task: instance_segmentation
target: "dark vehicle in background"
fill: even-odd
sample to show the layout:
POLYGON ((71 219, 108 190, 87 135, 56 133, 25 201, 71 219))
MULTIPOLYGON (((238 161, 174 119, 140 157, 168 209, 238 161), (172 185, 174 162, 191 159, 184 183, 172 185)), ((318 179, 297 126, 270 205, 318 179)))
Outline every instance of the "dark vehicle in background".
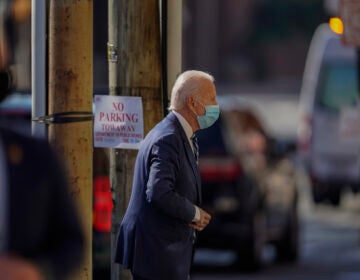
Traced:
POLYGON ((287 261, 295 261, 298 254, 298 233, 297 194, 294 167, 292 162, 287 156, 293 149, 293 141, 288 142, 270 137, 258 115, 258 111, 247 103, 245 99, 230 97, 219 97, 221 115, 218 121, 210 128, 197 132, 200 150, 199 165, 202 181, 203 203, 202 207, 212 215, 211 223, 198 236, 197 248, 230 249, 236 251, 238 256, 238 264, 247 269, 257 269, 261 267, 263 261, 262 257, 265 245, 270 243, 275 246, 278 260, 287 261))

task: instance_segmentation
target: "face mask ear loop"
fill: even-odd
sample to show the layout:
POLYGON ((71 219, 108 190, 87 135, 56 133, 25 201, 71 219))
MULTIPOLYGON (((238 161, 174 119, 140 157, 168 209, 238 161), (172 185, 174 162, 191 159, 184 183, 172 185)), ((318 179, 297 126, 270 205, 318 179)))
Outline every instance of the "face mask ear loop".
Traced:
MULTIPOLYGON (((202 106, 204 110, 204 114, 206 114, 206 107, 203 103, 198 100, 197 96, 195 96, 194 99, 196 102, 202 106)), ((196 116, 200 116, 202 115, 197 115, 196 113, 196 116)))

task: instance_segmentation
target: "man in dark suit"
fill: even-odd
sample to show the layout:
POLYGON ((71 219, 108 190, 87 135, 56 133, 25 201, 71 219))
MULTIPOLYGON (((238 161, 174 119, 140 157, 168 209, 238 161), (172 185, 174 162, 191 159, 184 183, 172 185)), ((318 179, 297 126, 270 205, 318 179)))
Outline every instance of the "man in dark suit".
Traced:
POLYGON ((210 215, 200 208, 201 200, 201 184, 199 171, 197 163, 197 144, 192 137, 197 130, 205 128, 213 124, 219 116, 219 108, 216 98, 216 91, 213 77, 203 72, 197 71, 186 71, 179 76, 172 90, 170 113, 148 133, 142 144, 138 154, 135 166, 132 193, 126 213, 119 229, 115 260, 131 270, 134 279, 163 280, 182 280, 189 279, 189 275, 195 239, 195 230, 200 231, 204 229, 211 219, 210 215))

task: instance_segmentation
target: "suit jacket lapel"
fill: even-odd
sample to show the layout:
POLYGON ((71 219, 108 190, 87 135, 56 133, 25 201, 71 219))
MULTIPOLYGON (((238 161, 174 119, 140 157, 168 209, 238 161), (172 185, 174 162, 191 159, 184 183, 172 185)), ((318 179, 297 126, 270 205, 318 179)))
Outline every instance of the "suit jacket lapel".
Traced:
POLYGON ((171 113, 167 116, 169 117, 171 121, 175 123, 179 131, 181 138, 183 142, 185 152, 190 165, 191 165, 194 175, 196 179, 196 185, 198 201, 198 204, 201 204, 201 181, 199 169, 198 165, 194 156, 194 154, 186 135, 185 132, 180 123, 174 114, 171 113))

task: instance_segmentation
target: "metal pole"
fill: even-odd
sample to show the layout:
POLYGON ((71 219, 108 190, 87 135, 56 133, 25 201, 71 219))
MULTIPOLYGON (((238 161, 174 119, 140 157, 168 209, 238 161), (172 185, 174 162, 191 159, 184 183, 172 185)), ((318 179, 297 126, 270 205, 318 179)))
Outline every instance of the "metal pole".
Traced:
MULTIPOLYGON (((31 59, 32 99, 32 119, 46 115, 46 0, 32 0, 31 27, 31 59)), ((36 122, 32 122, 32 135, 44 138, 46 137, 46 128, 44 124, 36 122)))
POLYGON ((168 102, 169 98, 168 97, 168 46, 168 11, 168 1, 166 0, 160 0, 160 5, 159 3, 160 8, 161 22, 161 53, 162 67, 161 65, 162 71, 162 93, 163 109, 163 113, 165 117, 167 113, 168 102))
MULTIPOLYGON (((108 0, 108 42, 107 46, 109 78, 109 91, 110 95, 117 95, 117 89, 119 85, 118 76, 118 69, 119 27, 119 0, 108 0)), ((123 211, 121 208, 122 202, 126 202, 123 195, 116 186, 119 184, 116 174, 117 171, 111 171, 116 169, 117 156, 120 153, 114 149, 110 149, 110 181, 114 205, 112 216, 111 241, 110 247, 111 253, 111 259, 115 254, 116 239, 118 227, 122 217, 121 216, 123 211)), ((131 279, 131 275, 122 269, 120 265, 111 260, 110 269, 111 267, 111 280, 120 280, 131 279)))
POLYGON ((167 68, 168 84, 167 88, 168 100, 170 100, 170 92, 175 81, 177 77, 182 71, 182 12, 183 0, 172 1, 162 0, 168 2, 167 7, 168 11, 167 20, 167 68))

